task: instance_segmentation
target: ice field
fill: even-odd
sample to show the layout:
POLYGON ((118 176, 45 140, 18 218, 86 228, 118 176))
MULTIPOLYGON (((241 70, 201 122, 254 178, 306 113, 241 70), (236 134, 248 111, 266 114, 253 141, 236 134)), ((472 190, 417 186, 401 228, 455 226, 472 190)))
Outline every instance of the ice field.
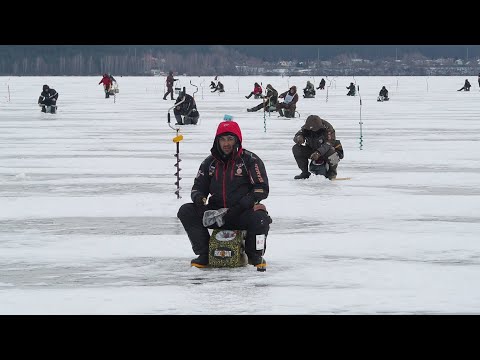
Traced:
POLYGON ((175 101, 163 100, 165 77, 125 77, 115 74, 121 92, 105 100, 99 77, 0 77, 0 314, 480 314, 480 94, 476 76, 470 76, 471 92, 457 92, 467 77, 327 77, 327 90, 317 90, 316 99, 304 99, 302 90, 309 79, 317 87, 322 77, 219 77, 227 92, 211 94, 209 84, 213 77, 178 77, 177 87, 185 87, 195 98, 200 116, 200 124, 180 127, 184 140, 180 143, 181 199, 175 197, 175 131, 167 126, 167 111, 175 101), (243 130, 243 147, 256 153, 265 164, 270 184, 270 195, 264 202, 273 220, 267 240, 267 272, 257 272, 253 266, 236 269, 199 269, 190 267, 190 260, 195 257, 185 232, 176 215, 181 204, 190 201, 190 190, 201 161, 208 156, 218 124, 226 113, 233 116, 243 130), (299 171, 292 154, 293 138, 309 114, 317 114, 335 126, 337 138, 342 142, 345 155, 338 168, 338 177, 351 177, 351 181, 330 181, 322 177, 294 180, 299 171), (300 116, 292 119, 245 110, 262 101, 244 97, 252 91, 254 82, 272 85, 280 94, 296 84, 300 97, 297 107, 300 116), (36 102, 44 83, 58 91, 58 114, 42 114, 36 102), (375 101, 383 84, 389 90, 390 102, 375 101), (360 86, 360 96, 346 97, 350 81, 360 86), (362 123, 362 147, 360 151, 360 119, 362 123))

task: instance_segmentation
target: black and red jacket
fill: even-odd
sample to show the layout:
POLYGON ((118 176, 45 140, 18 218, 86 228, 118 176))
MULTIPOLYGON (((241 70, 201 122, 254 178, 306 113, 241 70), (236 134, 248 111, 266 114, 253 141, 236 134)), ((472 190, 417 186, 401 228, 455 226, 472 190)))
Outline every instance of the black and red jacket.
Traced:
POLYGON ((104 75, 102 79, 100 80, 99 84, 104 84, 104 86, 108 86, 108 87, 112 85, 112 81, 110 77, 108 75, 104 75))
POLYGON ((197 196, 206 197, 211 196, 208 202, 211 209, 226 208, 230 208, 237 205, 245 209, 253 208, 254 204, 268 197, 269 191, 268 179, 264 164, 260 158, 255 154, 242 148, 242 136, 241 131, 237 123, 232 121, 226 121, 219 124, 211 151, 211 155, 206 158, 201 164, 197 173, 191 193, 191 197, 194 202, 197 196), (227 156, 220 150, 219 143, 219 137, 227 133, 232 134, 236 136, 238 140, 231 154, 227 156))
POLYGON ((168 89, 173 89, 174 83, 174 82, 178 80, 173 77, 173 75, 169 74, 166 79, 166 85, 168 89))

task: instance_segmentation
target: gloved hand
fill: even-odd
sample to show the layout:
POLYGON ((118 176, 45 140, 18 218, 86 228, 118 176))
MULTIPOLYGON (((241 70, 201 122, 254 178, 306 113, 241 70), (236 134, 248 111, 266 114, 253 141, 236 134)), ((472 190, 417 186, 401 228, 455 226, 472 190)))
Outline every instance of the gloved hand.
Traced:
POLYGON ((339 156, 337 152, 334 153, 328 157, 328 160, 331 165, 337 165, 339 162, 340 161, 339 156))
POLYGON ((294 140, 296 144, 301 145, 303 144, 305 140, 303 136, 302 135, 298 135, 296 136, 295 136, 294 140))
POLYGON ((320 153, 317 151, 315 151, 310 157, 311 160, 318 161, 321 157, 320 153))
POLYGON ((227 208, 221 208, 217 210, 208 210, 204 212, 202 222, 204 227, 208 227, 216 223, 217 227, 222 227, 225 222, 224 218, 225 214, 228 210, 227 208))
POLYGON ((197 206, 204 206, 206 203, 206 197, 205 197, 202 195, 197 195, 194 200, 194 204, 197 206))
POLYGON ((227 212, 223 218, 226 224, 227 223, 235 223, 237 218, 244 210, 244 208, 243 207, 239 205, 232 206, 234 207, 229 208, 227 212))

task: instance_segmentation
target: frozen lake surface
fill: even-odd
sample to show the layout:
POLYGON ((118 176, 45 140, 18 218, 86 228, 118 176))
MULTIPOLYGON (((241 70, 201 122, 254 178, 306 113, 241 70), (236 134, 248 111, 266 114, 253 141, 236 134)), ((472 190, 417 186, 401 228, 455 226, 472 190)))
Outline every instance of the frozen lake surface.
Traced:
POLYGON ((326 77, 328 90, 318 91, 315 99, 301 98, 307 79, 318 85, 321 77, 221 77, 226 93, 211 93, 208 86, 213 78, 176 76, 191 95, 199 87, 195 97, 200 115, 199 125, 181 127, 181 199, 175 198, 175 132, 167 126, 167 110, 175 102, 163 99, 165 77, 122 77, 116 75, 120 91, 115 98, 105 99, 98 77, 0 77, 0 314, 451 314, 480 314, 480 291, 477 287, 480 270, 480 94, 475 77, 470 77, 472 92, 458 92, 466 77, 326 77), (238 269, 200 269, 189 267, 194 256, 185 232, 176 214, 179 207, 190 200, 190 190, 201 161, 208 155, 217 126, 225 114, 231 114, 243 130, 243 147, 254 152, 264 161, 270 181, 270 196, 264 201, 273 220, 267 242, 267 272, 259 273, 251 266, 238 269), (313 175, 307 180, 293 180, 299 172, 292 154, 293 136, 311 113, 330 121, 344 147, 345 157, 340 163, 337 176, 353 179, 333 182, 313 175), (297 108, 301 117, 288 119, 245 111, 260 101, 246 98, 255 83, 270 84, 281 93, 296 85, 301 95, 297 108), (42 114, 36 103, 44 83, 59 91, 58 114, 42 114), (390 102, 375 101, 383 84, 389 89, 390 102), (345 96, 351 81, 360 86, 360 97, 345 96), (363 149, 359 148, 359 120, 363 121, 363 149))

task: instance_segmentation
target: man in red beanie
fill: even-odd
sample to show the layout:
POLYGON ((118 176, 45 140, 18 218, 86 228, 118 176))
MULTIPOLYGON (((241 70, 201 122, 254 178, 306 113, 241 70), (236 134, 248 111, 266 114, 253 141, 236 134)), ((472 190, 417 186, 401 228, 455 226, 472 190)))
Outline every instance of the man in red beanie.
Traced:
POLYGON ((218 126, 210 155, 201 163, 192 188, 191 195, 192 203, 186 203, 181 206, 177 215, 186 230, 194 252, 198 257, 191 261, 191 266, 202 267, 208 266, 209 233, 208 228, 212 229, 217 228, 237 230, 247 230, 245 241, 245 252, 248 257, 248 263, 259 268, 266 268, 266 263, 263 258, 266 242, 262 251, 256 249, 256 242, 257 236, 266 238, 271 220, 264 205, 258 203, 268 197, 269 191, 268 177, 262 160, 255 154, 242 148, 242 135, 239 125, 233 121, 223 121, 218 126), (220 227, 217 222, 205 228, 202 219, 206 210, 228 209, 223 216, 220 227), (211 193, 207 205, 206 200, 211 193))

